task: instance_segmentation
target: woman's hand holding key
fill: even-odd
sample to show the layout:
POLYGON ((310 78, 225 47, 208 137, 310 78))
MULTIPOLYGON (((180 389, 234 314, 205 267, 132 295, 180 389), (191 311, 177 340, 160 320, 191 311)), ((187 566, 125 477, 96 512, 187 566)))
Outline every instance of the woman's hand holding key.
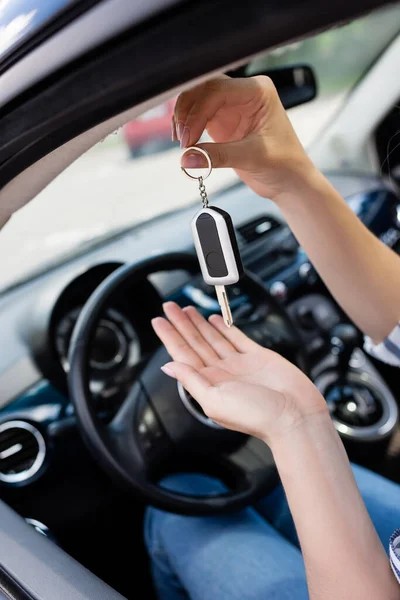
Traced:
MULTIPOLYGON (((234 168, 242 180, 258 194, 278 201, 281 194, 305 188, 314 177, 318 177, 318 172, 304 150, 281 103, 277 92, 271 80, 264 76, 239 79, 220 76, 181 94, 178 98, 175 110, 173 129, 183 148, 196 144, 206 129, 215 143, 198 144, 209 153, 213 168, 228 167, 234 168)), ((187 153, 182 158, 182 166, 186 168, 206 167, 206 160, 198 153, 187 153)))

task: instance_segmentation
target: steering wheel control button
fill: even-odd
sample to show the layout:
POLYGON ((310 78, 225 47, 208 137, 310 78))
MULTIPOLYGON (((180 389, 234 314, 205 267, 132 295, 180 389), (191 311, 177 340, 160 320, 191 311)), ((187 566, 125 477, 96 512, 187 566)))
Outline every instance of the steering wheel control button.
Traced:
POLYGON ((136 430, 137 430, 140 446, 145 454, 152 457, 162 453, 165 449, 167 442, 167 440, 161 425, 152 407, 148 404, 146 400, 142 398, 138 409, 136 430))
POLYGON ((296 315, 298 321, 302 328, 308 330, 312 330, 317 328, 314 313, 311 307, 304 305, 299 305, 296 315))

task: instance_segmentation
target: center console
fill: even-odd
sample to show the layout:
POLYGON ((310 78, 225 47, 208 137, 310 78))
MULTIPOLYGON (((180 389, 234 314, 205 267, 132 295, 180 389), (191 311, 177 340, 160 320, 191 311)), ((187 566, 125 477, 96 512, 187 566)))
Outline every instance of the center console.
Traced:
POLYGON ((325 361, 317 366, 313 374, 314 382, 327 401, 331 416, 337 430, 344 439, 361 442, 379 442, 390 439, 398 422, 398 406, 394 397, 386 383, 365 353, 361 350, 363 339, 357 329, 352 325, 343 323, 332 327, 330 338, 330 353, 325 361))
MULTIPOLYGON (((263 236, 264 243, 262 248, 262 240, 255 242, 244 252, 245 266, 256 273, 264 282, 273 296, 285 306, 302 337, 312 365, 311 377, 327 401, 335 426, 342 438, 352 443, 374 445, 378 442, 387 443, 398 423, 398 405, 391 391, 372 360, 363 350, 363 337, 357 329, 346 322, 347 318, 331 297, 305 253, 287 228, 272 224, 263 236)), ((364 180, 365 188, 359 187, 342 191, 347 203, 369 229, 387 245, 400 253, 400 203, 396 194, 381 181, 373 180, 369 183, 364 180)), ((253 238, 261 225, 255 222, 253 238)), ((245 232, 248 238, 249 223, 245 232)))
POLYGON ((342 438, 356 442, 372 443, 388 441, 393 433, 398 422, 398 405, 391 391, 369 357, 363 350, 363 336, 352 324, 342 322, 342 316, 333 301, 320 294, 309 294, 291 303, 288 308, 289 313, 303 336, 308 353, 314 357, 311 375, 314 382, 326 400, 335 426, 342 438))

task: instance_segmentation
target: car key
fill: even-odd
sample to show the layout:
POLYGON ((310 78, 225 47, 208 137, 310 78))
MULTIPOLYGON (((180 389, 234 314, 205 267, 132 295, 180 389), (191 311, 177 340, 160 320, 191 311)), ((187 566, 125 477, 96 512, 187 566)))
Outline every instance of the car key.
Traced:
POLYGON ((231 218, 227 212, 217 207, 207 207, 200 210, 193 219, 191 225, 195 246, 203 278, 207 284, 215 286, 217 296, 225 324, 229 327, 233 324, 232 316, 226 291, 224 286, 237 283, 243 273, 243 268, 231 218))
POLYGON ((194 147, 185 150, 196 150, 206 156, 209 165, 206 176, 195 177, 184 171, 191 179, 198 179, 201 198, 204 206, 194 217, 191 223, 191 227, 196 251, 198 257, 203 278, 207 284, 215 286, 217 297, 225 324, 229 327, 233 324, 233 321, 225 285, 235 284, 243 274, 243 267, 231 217, 227 212, 218 207, 209 206, 207 195, 204 184, 204 180, 211 172, 211 161, 209 155, 202 149, 194 147))

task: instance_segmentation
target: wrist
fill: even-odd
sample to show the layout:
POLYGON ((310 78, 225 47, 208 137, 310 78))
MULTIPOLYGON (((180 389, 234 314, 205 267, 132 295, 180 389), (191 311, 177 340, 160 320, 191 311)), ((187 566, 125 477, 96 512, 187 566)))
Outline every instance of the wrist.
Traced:
POLYGON ((293 447, 293 442, 304 442, 324 438, 328 432, 333 432, 336 434, 327 405, 322 395, 317 404, 313 408, 306 412, 297 412, 288 419, 285 426, 273 432, 263 436, 263 440, 271 449, 274 455, 282 449, 293 447))
POLYGON ((277 192, 272 199, 279 207, 283 208, 294 203, 298 204, 300 202, 305 203, 309 200, 311 196, 326 194, 326 188, 329 184, 325 177, 317 168, 307 155, 303 160, 300 160, 296 163, 291 165, 291 169, 285 178, 285 184, 277 192))

